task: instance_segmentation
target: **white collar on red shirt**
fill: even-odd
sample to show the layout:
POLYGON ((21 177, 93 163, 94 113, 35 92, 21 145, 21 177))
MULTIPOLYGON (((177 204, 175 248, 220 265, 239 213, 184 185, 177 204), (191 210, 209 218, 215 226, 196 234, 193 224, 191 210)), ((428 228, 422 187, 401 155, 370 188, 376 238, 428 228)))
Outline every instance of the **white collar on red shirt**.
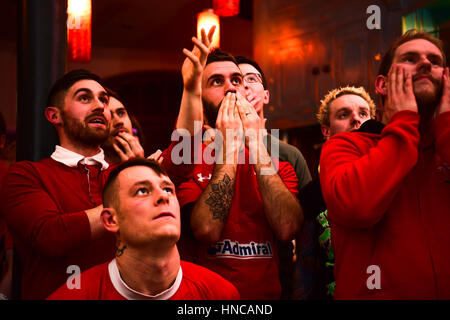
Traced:
POLYGON ((110 165, 105 161, 104 156, 104 150, 100 149, 101 151, 95 155, 91 157, 86 157, 75 152, 69 150, 61 146, 57 145, 54 152, 51 156, 52 159, 56 161, 64 164, 70 167, 77 167, 79 162, 81 161, 81 164, 94 165, 98 163, 102 165, 101 170, 106 170, 110 165))
POLYGON ((181 265, 176 278, 173 285, 166 290, 156 295, 149 295, 143 294, 132 289, 125 283, 121 277, 117 266, 116 259, 113 259, 108 266, 109 275, 113 285, 117 292, 124 297, 129 300, 167 300, 173 296, 177 291, 181 283, 182 279, 182 270, 181 265))

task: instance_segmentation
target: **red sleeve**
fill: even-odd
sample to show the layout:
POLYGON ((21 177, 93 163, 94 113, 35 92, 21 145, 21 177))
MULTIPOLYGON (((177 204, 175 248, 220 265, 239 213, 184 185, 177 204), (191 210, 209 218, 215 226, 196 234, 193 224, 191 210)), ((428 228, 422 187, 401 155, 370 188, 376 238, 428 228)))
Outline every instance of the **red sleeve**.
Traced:
POLYGON ((283 161, 279 161, 278 169, 278 173, 284 183, 294 196, 297 196, 298 192, 298 178, 292 165, 288 162, 283 161))
POLYGON ((320 165, 320 181, 324 198, 328 209, 328 216, 330 220, 342 226, 358 228, 371 227, 381 219, 395 196, 398 187, 401 182, 418 161, 418 146, 420 138, 418 129, 419 119, 419 113, 408 111, 403 111, 395 114, 388 125, 383 129, 380 140, 375 135, 360 133, 343 133, 335 136, 325 143, 321 154, 320 165))
POLYGON ((60 212, 50 194, 44 190, 39 176, 35 168, 29 162, 19 162, 12 165, 5 179, 1 193, 1 203, 5 219, 12 234, 17 235, 32 247, 38 250, 43 254, 50 257, 60 257, 75 249, 89 244, 91 240, 90 225, 85 211, 69 213, 60 212))
POLYGON ((176 136, 171 138, 173 139, 180 138, 179 141, 172 141, 168 148, 163 151, 161 155, 163 159, 162 166, 169 176, 174 184, 178 185, 183 182, 189 180, 192 175, 192 171, 195 163, 201 161, 202 149, 202 144, 201 135, 193 136, 180 135, 180 137, 176 136))
POLYGON ((436 145, 437 151, 446 163, 450 165, 450 111, 439 114, 435 121, 436 135, 436 145))
POLYGON ((196 180, 192 179, 179 185, 177 189, 177 197, 181 208, 182 207, 186 205, 186 204, 196 202, 203 192, 203 191, 200 187, 195 181, 196 180))

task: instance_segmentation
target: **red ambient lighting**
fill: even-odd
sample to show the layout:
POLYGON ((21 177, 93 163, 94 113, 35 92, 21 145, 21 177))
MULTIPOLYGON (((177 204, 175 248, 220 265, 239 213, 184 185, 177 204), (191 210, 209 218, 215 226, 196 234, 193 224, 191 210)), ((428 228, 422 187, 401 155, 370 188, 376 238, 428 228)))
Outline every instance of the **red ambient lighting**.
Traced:
POLYGON ((234 16, 239 14, 240 1, 238 0, 213 0, 213 7, 214 13, 215 13, 220 16, 227 17, 234 16))
POLYGON ((67 12, 68 16, 67 23, 67 37, 68 45, 67 49, 69 62, 89 62, 91 59, 91 25, 92 7, 91 0, 68 0, 68 5, 67 12))

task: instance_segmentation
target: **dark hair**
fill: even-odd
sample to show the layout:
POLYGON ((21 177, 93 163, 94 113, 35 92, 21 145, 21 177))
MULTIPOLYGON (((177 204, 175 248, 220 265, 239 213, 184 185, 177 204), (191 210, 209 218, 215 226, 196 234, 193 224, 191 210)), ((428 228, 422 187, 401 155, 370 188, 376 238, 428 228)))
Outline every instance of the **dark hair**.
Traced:
POLYGON ((238 64, 234 56, 227 52, 220 50, 222 49, 216 48, 214 50, 209 53, 207 58, 206 65, 207 65, 214 62, 225 61, 230 61, 234 63, 238 66, 238 64))
POLYGON ((446 65, 446 58, 445 53, 443 47, 443 42, 439 39, 431 35, 425 31, 419 31, 416 29, 411 29, 401 36, 395 40, 389 49, 384 55, 381 61, 378 73, 378 75, 382 75, 387 76, 391 67, 397 48, 401 45, 407 42, 417 39, 423 39, 428 41, 435 45, 441 52, 443 58, 444 68, 446 65))
POLYGON ((257 69, 261 76, 262 82, 264 89, 267 89, 267 84, 266 79, 264 73, 256 61, 253 60, 244 56, 235 56, 235 60, 237 61, 238 65, 241 64, 247 64, 251 65, 256 69, 257 69))
POLYGON ((120 172, 130 167, 139 166, 144 166, 148 167, 154 171, 158 176, 169 176, 166 172, 157 161, 151 159, 141 158, 134 158, 120 164, 111 171, 105 184, 103 190, 102 199, 104 207, 110 207, 112 206, 117 208, 119 205, 119 198, 116 191, 115 183, 120 172))
POLYGON ((69 72, 65 74, 55 82, 50 91, 48 97, 46 106, 52 106, 56 107, 61 108, 63 107, 64 99, 67 92, 76 82, 83 80, 93 80, 97 82, 102 85, 102 80, 98 75, 94 74, 87 70, 83 69, 77 69, 69 72))
POLYGON ((145 136, 144 136, 142 128, 140 124, 135 116, 129 114, 129 116, 132 126, 133 131, 133 135, 135 135, 137 136, 142 147, 145 147, 145 136))
POLYGON ((104 87, 107 92, 109 96, 115 98, 117 100, 121 101, 121 99, 118 93, 110 88, 108 87, 104 87))

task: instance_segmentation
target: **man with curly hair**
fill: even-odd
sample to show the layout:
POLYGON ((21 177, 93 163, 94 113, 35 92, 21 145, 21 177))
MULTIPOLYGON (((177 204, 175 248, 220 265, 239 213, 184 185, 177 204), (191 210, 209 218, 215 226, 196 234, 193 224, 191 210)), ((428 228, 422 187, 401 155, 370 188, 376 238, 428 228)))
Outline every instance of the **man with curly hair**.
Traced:
MULTIPOLYGON (((325 140, 327 140, 332 136, 344 132, 348 132, 356 130, 361 130, 361 126, 365 124, 363 129, 376 125, 375 117, 376 106, 370 96, 363 87, 345 86, 347 87, 337 88, 329 92, 322 101, 317 114, 317 118, 321 126, 321 130, 325 140)), ((331 243, 331 235, 330 224, 327 218, 327 209, 323 198, 319 179, 315 179, 310 183, 300 190, 299 197, 302 206, 306 221, 315 220, 315 232, 318 236, 318 241, 316 241, 316 246, 318 253, 318 266, 317 275, 312 295, 313 299, 331 299, 334 294, 335 285, 333 273, 334 259, 334 252, 331 243)))
POLYGON ((333 135, 342 132, 347 132, 358 129, 366 120, 375 118, 375 105, 369 94, 365 91, 363 87, 358 88, 350 86, 346 86, 346 87, 335 89, 329 92, 321 102, 321 104, 317 117, 321 126, 322 133, 325 139, 329 139, 333 135))

